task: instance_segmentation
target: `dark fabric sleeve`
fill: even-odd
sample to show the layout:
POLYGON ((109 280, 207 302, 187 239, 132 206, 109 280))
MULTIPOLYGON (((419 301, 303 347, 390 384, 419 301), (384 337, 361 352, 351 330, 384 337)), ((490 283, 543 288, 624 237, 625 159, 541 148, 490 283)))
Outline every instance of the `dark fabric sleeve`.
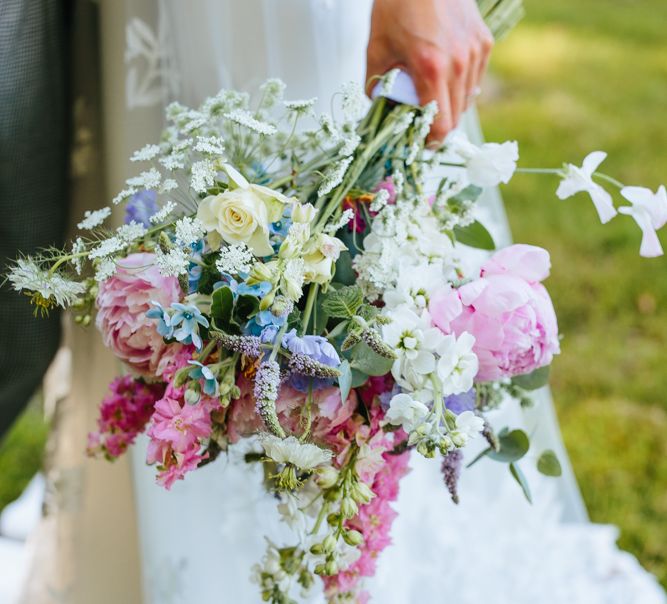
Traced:
MULTIPOLYGON (((65 12, 67 3, 57 0, 2 0, 0 8, 0 270, 5 274, 7 263, 20 252, 28 254, 42 247, 61 244, 67 218, 68 112, 66 72, 65 68, 66 50, 65 12)), ((36 320, 27 298, 13 291, 5 284, 0 287, 0 439, 18 415, 37 388, 58 346, 60 338, 60 315, 53 311, 49 318, 36 320)))

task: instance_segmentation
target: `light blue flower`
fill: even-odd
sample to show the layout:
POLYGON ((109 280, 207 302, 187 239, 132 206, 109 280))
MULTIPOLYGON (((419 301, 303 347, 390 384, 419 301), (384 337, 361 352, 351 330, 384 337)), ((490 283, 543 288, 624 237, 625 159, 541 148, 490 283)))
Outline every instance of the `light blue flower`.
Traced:
MULTIPOLYGON (((271 310, 264 310, 257 313, 246 325, 246 330, 252 335, 260 336, 268 328, 279 328, 284 324, 287 319, 287 315, 277 316, 272 313, 271 310)), ((274 330, 270 330, 267 334, 269 334, 274 330)))
POLYGON ((124 223, 128 224, 133 221, 148 228, 151 226, 150 218, 157 212, 157 192, 153 190, 141 190, 133 195, 127 203, 125 207, 125 212, 124 223))
POLYGON ((151 303, 155 308, 150 309, 146 314, 147 318, 158 320, 157 331, 162 337, 168 339, 173 337, 174 330, 170 322, 171 320, 170 316, 167 310, 162 307, 162 305, 152 300, 151 303))
POLYGON ((202 340, 199 334, 199 325, 209 328, 209 322, 195 305, 186 305, 179 303, 174 303, 170 306, 176 311, 170 318, 170 326, 175 329, 173 336, 176 340, 185 344, 193 344, 198 350, 202 348, 202 340))
POLYGON ((213 397, 218 395, 218 383, 216 378, 210 368, 197 361, 191 360, 190 359, 189 364, 194 365, 193 369, 189 372, 189 376, 194 379, 203 380, 203 392, 209 396, 213 397))
POLYGON ((239 283, 229 275, 225 273, 222 273, 223 280, 215 283, 213 287, 214 290, 226 286, 230 288, 235 296, 242 295, 249 295, 261 298, 265 296, 271 291, 272 287, 269 282, 263 282, 253 285, 249 285, 244 282, 239 283))
MULTIPOLYGON (((283 347, 296 354, 297 353, 306 355, 318 362, 331 367, 338 367, 340 364, 340 358, 335 348, 327 339, 320 336, 312 335, 297 336, 297 330, 293 329, 284 334, 281 344, 283 347)), ((334 381, 322 378, 313 378, 295 373, 290 377, 289 384, 294 388, 305 393, 311 388, 317 390, 330 386, 334 381)))

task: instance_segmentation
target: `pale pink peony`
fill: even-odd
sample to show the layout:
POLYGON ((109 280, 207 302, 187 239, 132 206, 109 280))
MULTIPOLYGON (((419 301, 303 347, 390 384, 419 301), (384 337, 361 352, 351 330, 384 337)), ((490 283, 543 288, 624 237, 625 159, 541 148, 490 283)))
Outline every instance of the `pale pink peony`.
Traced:
POLYGON ((120 261, 116 274, 100 284, 97 300, 98 313, 96 323, 103 336, 104 343, 119 358, 141 375, 154 377, 161 358, 166 349, 162 336, 158 335, 156 321, 146 318, 146 313, 151 307, 151 301, 156 301, 166 308, 180 299, 181 293, 177 278, 162 276, 154 263, 155 255, 148 253, 135 253, 120 261))
POLYGON ((479 359, 479 370, 476 379, 481 382, 530 373, 536 369, 550 364, 554 355, 560 353, 557 321, 549 294, 540 282, 549 275, 550 261, 548 252, 541 248, 528 245, 512 245, 498 252, 483 265, 479 278, 456 289, 444 288, 431 297, 429 310, 434 323, 444 332, 458 335, 469 331, 476 339, 474 350, 479 359))

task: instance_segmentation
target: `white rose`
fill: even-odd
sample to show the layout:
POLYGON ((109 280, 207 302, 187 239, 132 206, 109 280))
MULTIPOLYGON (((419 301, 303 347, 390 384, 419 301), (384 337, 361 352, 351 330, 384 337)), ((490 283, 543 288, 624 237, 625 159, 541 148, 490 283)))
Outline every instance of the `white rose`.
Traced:
MULTIPOLYGON (((250 185, 229 190, 219 195, 206 197, 199 205, 197 216, 209 233, 217 234, 226 242, 231 244, 246 243, 256 256, 262 257, 274 253, 269 240, 269 225, 277 220, 282 216, 284 204, 290 200, 280 193, 259 185, 250 185)), ((209 243, 215 247, 215 235, 209 243)))
POLYGON ((305 283, 311 283, 326 284, 332 280, 335 263, 339 257, 341 252, 347 249, 341 240, 335 237, 324 234, 320 234, 308 242, 304 250, 304 277, 305 283))

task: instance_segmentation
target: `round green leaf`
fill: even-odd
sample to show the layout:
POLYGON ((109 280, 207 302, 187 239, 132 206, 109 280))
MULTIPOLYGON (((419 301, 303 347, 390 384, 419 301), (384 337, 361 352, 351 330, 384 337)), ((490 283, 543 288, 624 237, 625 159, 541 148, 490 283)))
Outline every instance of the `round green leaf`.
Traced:
POLYGON ((547 476, 558 477, 562 475, 562 467, 554 451, 552 450, 545 450, 540 456, 537 462, 537 468, 539 472, 547 476))

